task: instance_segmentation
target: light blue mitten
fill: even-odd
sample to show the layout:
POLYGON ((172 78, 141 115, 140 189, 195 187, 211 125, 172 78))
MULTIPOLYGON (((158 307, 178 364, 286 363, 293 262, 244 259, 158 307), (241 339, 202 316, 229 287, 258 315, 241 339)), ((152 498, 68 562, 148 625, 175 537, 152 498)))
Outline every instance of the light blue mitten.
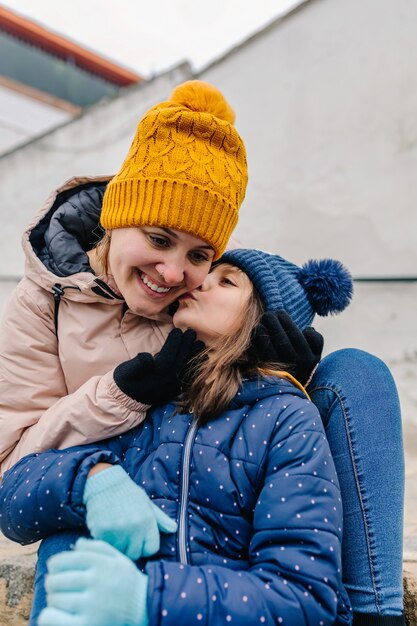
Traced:
POLYGON ((148 626, 147 601, 148 576, 139 571, 133 562, 110 545, 104 542, 80 538, 76 543, 73 551, 60 553, 48 559, 48 573, 45 580, 45 586, 47 594, 47 608, 43 609, 38 619, 38 626, 148 626))
POLYGON ((93 538, 105 541, 133 560, 153 555, 159 550, 160 542, 160 532, 171 533, 176 532, 177 524, 152 502, 144 490, 137 485, 128 475, 122 467, 116 465, 93 475, 87 479, 83 496, 83 501, 86 507, 86 523, 93 538))

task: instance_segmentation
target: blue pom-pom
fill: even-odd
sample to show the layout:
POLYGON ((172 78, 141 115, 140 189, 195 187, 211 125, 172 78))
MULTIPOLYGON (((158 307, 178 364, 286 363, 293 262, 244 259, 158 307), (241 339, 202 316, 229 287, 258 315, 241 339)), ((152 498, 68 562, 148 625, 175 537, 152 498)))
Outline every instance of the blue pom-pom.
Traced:
POLYGON ((342 311, 349 305, 353 291, 353 281, 350 273, 344 265, 339 261, 331 259, 325 259, 321 260, 311 260, 304 264, 298 274, 298 280, 305 290, 309 301, 314 311, 321 316, 325 316, 329 314, 334 314, 342 311))

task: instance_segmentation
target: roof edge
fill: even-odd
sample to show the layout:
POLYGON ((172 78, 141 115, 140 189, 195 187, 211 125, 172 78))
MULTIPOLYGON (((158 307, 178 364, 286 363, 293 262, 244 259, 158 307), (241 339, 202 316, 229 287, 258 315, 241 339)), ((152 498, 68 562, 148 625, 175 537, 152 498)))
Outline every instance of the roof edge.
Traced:
POLYGON ((49 53, 60 58, 72 57, 78 66, 107 80, 112 83, 122 87, 143 81, 143 77, 127 69, 48 29, 30 19, 15 13, 9 9, 0 5, 0 30, 19 38, 36 47, 40 48, 49 53))

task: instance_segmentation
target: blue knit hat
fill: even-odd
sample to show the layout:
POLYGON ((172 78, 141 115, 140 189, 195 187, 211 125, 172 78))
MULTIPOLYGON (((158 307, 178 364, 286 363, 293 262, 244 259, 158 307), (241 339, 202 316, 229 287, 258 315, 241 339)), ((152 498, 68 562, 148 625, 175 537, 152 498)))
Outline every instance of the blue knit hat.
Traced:
POLYGON ((353 284, 351 274, 340 261, 329 259, 307 261, 301 268, 277 255, 254 249, 238 249, 225 252, 218 263, 229 263, 238 267, 247 274, 257 291, 264 305, 266 311, 284 309, 298 326, 303 329, 311 324, 316 313, 321 316, 338 313, 345 309, 350 302, 353 291, 353 284))

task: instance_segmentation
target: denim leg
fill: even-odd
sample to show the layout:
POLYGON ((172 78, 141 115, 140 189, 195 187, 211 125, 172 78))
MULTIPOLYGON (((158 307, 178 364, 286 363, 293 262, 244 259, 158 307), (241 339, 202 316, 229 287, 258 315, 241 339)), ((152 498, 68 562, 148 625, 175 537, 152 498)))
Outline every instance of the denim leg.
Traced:
POLYGON ((320 411, 338 474, 344 510, 343 557, 343 578, 355 613, 385 616, 399 616, 403 613, 402 551, 404 492, 404 461, 401 417, 398 395, 392 376, 384 363, 368 353, 354 349, 346 349, 329 354, 320 364, 308 389, 310 396, 320 411))
POLYGON ((38 558, 36 566, 34 585, 34 591, 30 618, 27 626, 37 626, 37 621, 40 613, 46 606, 46 594, 44 584, 44 579, 47 572, 47 560, 52 556, 60 552, 72 549, 77 539, 81 536, 86 536, 82 531, 65 531, 53 535, 47 538, 42 541, 38 550, 38 558))

